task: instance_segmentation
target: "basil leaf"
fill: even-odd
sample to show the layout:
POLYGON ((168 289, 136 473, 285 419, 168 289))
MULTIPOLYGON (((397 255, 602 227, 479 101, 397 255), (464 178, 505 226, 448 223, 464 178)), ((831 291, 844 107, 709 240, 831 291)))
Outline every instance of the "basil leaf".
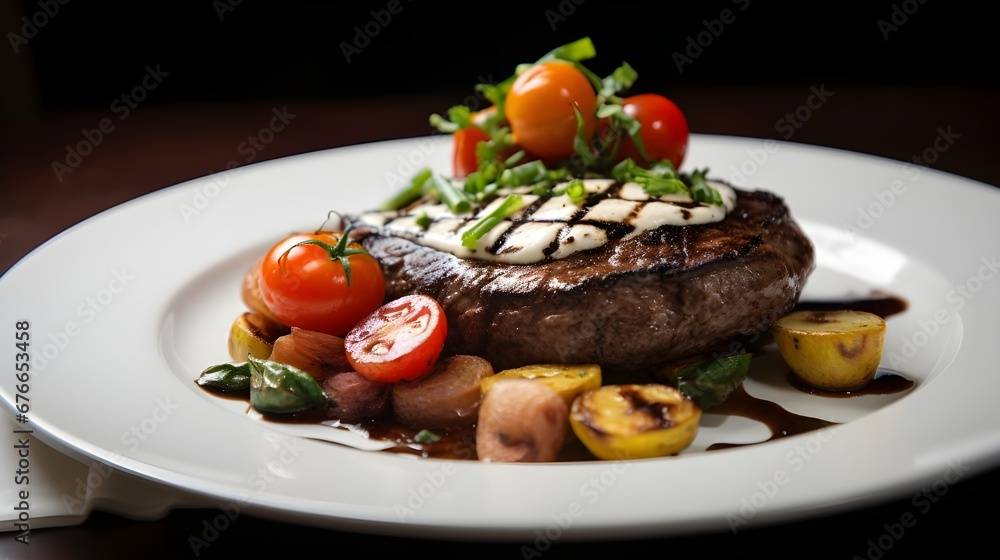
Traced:
POLYGON ((584 37, 570 43, 557 47, 539 59, 538 62, 542 62, 554 59, 560 59, 572 62, 578 62, 596 57, 596 48, 589 37, 584 37))
POLYGON ((637 79, 638 75, 637 71, 626 62, 624 62, 608 76, 602 80, 602 87, 599 93, 606 98, 610 98, 622 91, 629 89, 637 79))
POLYGON ((291 413, 298 412, 319 406, 335 406, 317 381, 307 373, 294 367, 272 361, 250 357, 249 362, 251 371, 250 390, 250 403, 258 411, 270 413, 291 413))
POLYGON ((574 106, 574 113, 577 123, 576 133, 573 140, 573 148, 578 158, 573 158, 574 162, 580 161, 582 169, 575 170, 581 173, 595 164, 596 160, 590 143, 586 135, 584 117, 577 107, 574 106))
POLYGON ((752 355, 748 353, 741 353, 720 358, 707 360, 683 367, 672 374, 678 389, 684 394, 696 402, 703 409, 708 409, 724 402, 743 382, 749 367, 752 355))
POLYGON ((196 381, 199 385, 213 388, 228 392, 243 391, 250 388, 251 372, 249 364, 245 362, 238 364, 225 363, 210 367, 204 370, 196 381))
POLYGON ((698 170, 691 174, 691 188, 693 197, 696 201, 719 206, 723 205, 723 201, 719 192, 708 184, 706 178, 708 169, 698 170))

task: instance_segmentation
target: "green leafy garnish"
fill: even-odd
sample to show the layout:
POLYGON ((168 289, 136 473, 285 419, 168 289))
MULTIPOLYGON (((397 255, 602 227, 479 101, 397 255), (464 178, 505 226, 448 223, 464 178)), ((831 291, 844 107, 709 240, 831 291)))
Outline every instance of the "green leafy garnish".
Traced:
POLYGON ((743 382, 749 367, 752 355, 748 353, 741 353, 718 358, 714 358, 683 366, 667 372, 668 382, 674 385, 686 396, 692 399, 703 409, 708 409, 724 402, 743 382))
POLYGON ((425 230, 429 228, 432 222, 432 221, 428 214, 426 212, 422 213, 415 219, 416 225, 425 230))
POLYGON ((294 367, 268 360, 257 359, 252 357, 247 358, 251 370, 250 389, 250 403, 258 411, 270 413, 293 413, 320 406, 335 406, 318 382, 306 372, 294 367))
POLYGON ((414 437, 414 442, 419 443, 431 443, 439 441, 442 439, 441 436, 427 429, 423 429, 417 433, 414 437))
POLYGON ((693 171, 690 179, 692 196, 696 201, 714 205, 723 205, 723 201, 719 192, 708 184, 706 179, 707 169, 693 171))
POLYGON ((226 363, 213 366, 204 370, 196 381, 199 385, 216 389, 227 392, 233 392, 244 391, 250 388, 251 370, 248 362, 237 364, 226 363))
MULTIPOLYGON (((458 183, 423 169, 404 190, 384 205, 383 209, 400 209, 424 196, 436 197, 456 214, 475 212, 517 187, 528 187, 522 191, 543 197, 566 194, 577 204, 584 203, 589 195, 582 183, 583 178, 593 176, 612 177, 620 183, 630 182, 640 184, 650 197, 684 193, 696 202, 713 205, 723 205, 720 194, 706 180, 707 170, 696 171, 690 176, 681 176, 669 160, 650 161, 640 133, 641 123, 625 111, 622 97, 638 80, 638 71, 625 61, 603 78, 597 75, 584 64, 598 55, 593 42, 588 36, 554 48, 533 62, 518 64, 513 74, 495 84, 479 83, 474 87, 492 106, 477 113, 473 107, 458 105, 449 109, 445 116, 432 114, 429 121, 441 132, 452 133, 473 125, 481 129, 490 137, 474 146, 478 167, 458 183), (577 127, 573 142, 573 155, 553 168, 538 160, 524 161, 529 155, 523 150, 510 154, 515 145, 506 119, 505 108, 507 96, 516 78, 531 66, 553 60, 568 62, 581 71, 593 87, 597 102, 594 116, 609 125, 599 133, 588 137, 585 116, 574 107, 577 127), (628 139, 638 153, 638 162, 628 159, 619 161, 620 147, 628 139)), ((492 214, 483 218, 463 235, 463 247, 475 248, 480 238, 505 217, 492 214)), ((427 219, 418 218, 418 225, 426 227, 427 219)), ((506 201, 500 208, 509 209, 506 201)))

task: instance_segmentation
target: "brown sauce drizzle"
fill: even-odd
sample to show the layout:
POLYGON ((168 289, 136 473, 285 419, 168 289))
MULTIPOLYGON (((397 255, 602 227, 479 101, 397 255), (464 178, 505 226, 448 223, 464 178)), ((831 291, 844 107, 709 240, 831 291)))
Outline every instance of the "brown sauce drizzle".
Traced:
MULTIPOLYGON (((836 423, 792 413, 773 402, 753 397, 741 386, 723 403, 711 409, 711 413, 745 417, 766 424, 773 434, 767 441, 817 430, 835 425, 836 423)), ((756 444, 757 443, 743 444, 717 443, 708 447, 708 451, 756 444)))
POLYGON ((882 395, 899 393, 911 389, 916 383, 912 380, 908 379, 901 374, 884 370, 879 370, 875 377, 863 387, 847 391, 828 391, 808 385, 791 371, 786 378, 791 386, 803 392, 814 395, 832 398, 848 398, 869 395, 882 395))
POLYGON ((795 310, 811 310, 815 311, 849 309, 868 312, 879 316, 884 319, 903 312, 908 308, 908 302, 897 296, 879 293, 873 293, 871 297, 865 298, 823 301, 819 300, 808 301, 801 301, 796 305, 795 310))

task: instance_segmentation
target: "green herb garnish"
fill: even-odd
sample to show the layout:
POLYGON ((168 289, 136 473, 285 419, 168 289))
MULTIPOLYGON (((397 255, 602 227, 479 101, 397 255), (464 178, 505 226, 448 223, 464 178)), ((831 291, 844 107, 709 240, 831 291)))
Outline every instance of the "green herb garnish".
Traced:
POLYGON ((470 228, 462 234, 462 245, 469 249, 475 249, 480 239, 489 231, 503 220, 521 208, 523 204, 523 197, 517 194, 507 195, 505 200, 499 204, 489 213, 478 221, 470 228))
POLYGON ((443 438, 441 436, 427 429, 423 429, 416 434, 413 439, 415 443, 433 443, 441 440, 443 438))

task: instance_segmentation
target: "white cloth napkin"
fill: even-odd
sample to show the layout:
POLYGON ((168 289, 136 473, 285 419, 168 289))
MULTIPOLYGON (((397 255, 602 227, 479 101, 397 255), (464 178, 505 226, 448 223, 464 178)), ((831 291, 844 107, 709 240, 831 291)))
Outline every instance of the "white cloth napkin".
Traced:
POLYGON ((41 441, 33 432, 30 424, 19 424, 5 413, 1 425, 6 435, 0 438, 0 472, 7 471, 0 479, 0 531, 21 533, 42 528, 77 525, 84 522, 93 510, 102 511, 137 520, 150 520, 162 518, 172 509, 180 507, 214 507, 208 498, 177 490, 114 468, 96 460, 64 454, 41 441))

